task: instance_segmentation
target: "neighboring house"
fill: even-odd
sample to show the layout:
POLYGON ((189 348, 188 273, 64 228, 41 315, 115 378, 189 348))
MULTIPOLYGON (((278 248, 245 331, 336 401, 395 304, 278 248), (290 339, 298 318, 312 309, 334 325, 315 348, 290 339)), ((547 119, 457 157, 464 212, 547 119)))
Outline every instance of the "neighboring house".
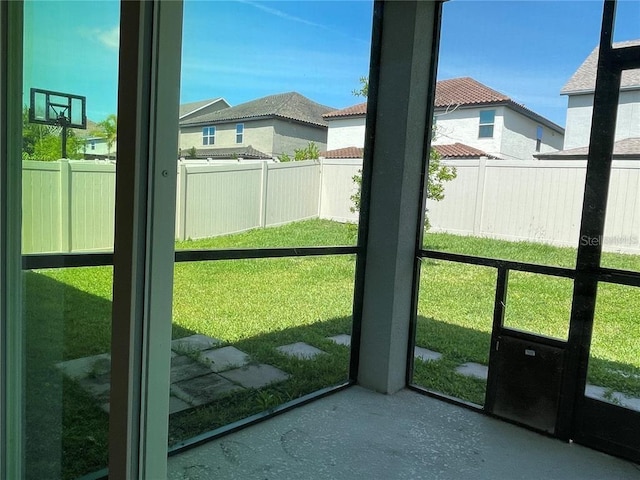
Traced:
POLYGON ((504 159, 532 159, 534 154, 560 150, 563 145, 564 129, 503 94, 484 85, 469 77, 445 80, 437 82, 434 114, 435 136, 432 143, 438 145, 459 143, 486 152, 491 156, 504 159))
MULTIPOLYGON (((632 137, 615 141, 613 151, 613 160, 640 160, 640 137, 632 137)), ((537 155, 537 158, 544 160, 587 160, 589 146, 583 146, 551 153, 537 155)))
POLYGON ((83 149, 84 158, 88 160, 95 159, 106 159, 108 158, 115 159, 117 151, 117 141, 109 148, 106 137, 100 135, 100 127, 98 123, 88 119, 86 129, 72 129, 76 136, 84 142, 83 149))
MULTIPOLYGON (((573 75, 562 89, 560 94, 568 96, 568 104, 566 120, 566 131, 564 149, 571 150, 575 148, 587 146, 589 143, 597 68, 598 55, 599 49, 595 48, 573 75)), ((616 125, 615 141, 640 137, 640 69, 622 71, 622 75, 619 102, 616 125)), ((640 45, 640 39, 631 41, 616 43, 613 47, 622 47, 640 45)))
POLYGON ((296 92, 291 92, 269 96, 213 112, 192 115, 180 122, 179 145, 183 153, 195 146, 198 157, 215 157, 222 158, 225 154, 229 158, 240 157, 248 153, 259 156, 253 158, 271 157, 287 154, 292 156, 295 149, 308 147, 309 142, 314 142, 320 150, 326 149, 328 123, 321 117, 334 109, 314 102, 296 92))
POLYGON ((179 121, 182 122, 192 118, 231 107, 231 106, 223 97, 198 101, 189 103, 181 104, 179 108, 179 121))
MULTIPOLYGON (((435 134, 432 144, 443 152, 445 158, 476 158, 483 156, 490 158, 515 159, 530 160, 535 153, 557 151, 563 147, 564 129, 506 96, 470 78, 466 77, 447 80, 437 82, 434 116, 435 134)), ((366 110, 366 102, 340 110, 336 110, 323 116, 329 124, 327 151, 348 147, 362 147, 364 143, 364 133, 366 110)))

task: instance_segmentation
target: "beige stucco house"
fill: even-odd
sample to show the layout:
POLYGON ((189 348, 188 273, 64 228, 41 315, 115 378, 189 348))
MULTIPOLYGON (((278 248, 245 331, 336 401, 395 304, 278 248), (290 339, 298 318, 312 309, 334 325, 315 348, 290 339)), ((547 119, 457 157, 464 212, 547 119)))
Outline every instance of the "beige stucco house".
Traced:
POLYGON ((320 150, 326 149, 328 124, 321 116, 334 109, 319 104, 295 92, 290 92, 269 96, 213 112, 193 115, 180 121, 179 145, 182 152, 195 148, 198 157, 227 158, 239 157, 250 158, 262 158, 277 157, 283 154, 292 155, 296 149, 308 147, 309 142, 314 142, 320 150))
MULTIPOLYGON (((566 120, 566 132, 564 146, 564 150, 572 150, 576 148, 584 147, 589 144, 596 78, 598 55, 599 49, 595 48, 576 71, 561 90, 561 94, 568 96, 568 104, 566 120)), ((640 69, 622 71, 620 92, 616 122, 615 141, 619 141, 630 138, 640 138, 640 69)), ((640 39, 613 44, 615 48, 640 45, 640 39)))

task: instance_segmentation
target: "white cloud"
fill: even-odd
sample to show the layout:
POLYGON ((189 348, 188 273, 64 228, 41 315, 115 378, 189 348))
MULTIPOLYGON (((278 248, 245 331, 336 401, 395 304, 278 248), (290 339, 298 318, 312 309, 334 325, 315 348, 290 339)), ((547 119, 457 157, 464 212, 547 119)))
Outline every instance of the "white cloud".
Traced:
POLYGON ((245 3, 270 14, 289 20, 311 26, 322 28, 326 28, 325 26, 305 19, 303 18, 288 14, 282 11, 265 5, 260 3, 248 0, 238 0, 242 3, 245 3))
POLYGON ((119 35, 120 31, 119 26, 117 26, 109 30, 96 30, 95 33, 96 37, 99 41, 101 43, 108 48, 114 50, 118 50, 119 46, 119 35))

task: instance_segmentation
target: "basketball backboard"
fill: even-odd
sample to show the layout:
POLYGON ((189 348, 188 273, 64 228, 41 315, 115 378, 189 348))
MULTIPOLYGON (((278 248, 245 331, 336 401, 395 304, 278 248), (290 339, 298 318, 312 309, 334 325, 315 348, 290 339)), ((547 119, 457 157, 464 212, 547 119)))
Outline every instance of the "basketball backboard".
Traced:
POLYGON ((77 95, 39 89, 35 88, 30 88, 30 98, 29 119, 30 123, 34 123, 59 126, 82 129, 86 129, 86 97, 77 95))

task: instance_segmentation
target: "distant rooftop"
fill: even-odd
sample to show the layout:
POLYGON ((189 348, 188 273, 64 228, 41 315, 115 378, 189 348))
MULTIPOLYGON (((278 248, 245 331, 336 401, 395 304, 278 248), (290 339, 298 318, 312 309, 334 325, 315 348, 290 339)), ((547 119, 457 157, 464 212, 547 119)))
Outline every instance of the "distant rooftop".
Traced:
POLYGON ((221 97, 181 104, 179 108, 179 118, 181 119, 187 115, 193 114, 202 109, 217 102, 224 102, 228 108, 230 105, 221 97))
MULTIPOLYGON (((522 114, 535 120, 560 133, 564 134, 563 128, 529 109, 523 105, 516 102, 508 96, 489 87, 469 77, 451 79, 438 81, 436 85, 436 95, 434 105, 437 110, 456 107, 475 107, 497 105, 506 105, 522 114)), ((333 111, 322 116, 327 120, 332 120, 347 117, 362 116, 366 114, 366 102, 342 109, 333 111)))
MULTIPOLYGON (((470 158, 475 159, 483 157, 494 159, 499 158, 494 156, 490 155, 483 151, 461 143, 455 143, 444 145, 432 145, 435 151, 443 158, 453 159, 458 158, 470 158)), ((342 148, 321 152, 320 156, 329 159, 362 159, 364 154, 364 149, 359 147, 346 147, 342 148)))
MULTIPOLYGON (((619 158, 629 158, 640 159, 640 137, 633 137, 620 140, 614 143, 613 156, 619 158)), ((585 146, 561 151, 535 155, 536 158, 541 159, 556 159, 560 160, 565 159, 587 159, 589 146, 585 146)))
POLYGON ((235 157, 247 159, 269 159, 273 157, 256 149, 250 145, 245 147, 214 148, 204 149, 196 149, 196 158, 210 158, 214 159, 229 158, 235 158, 235 157))
POLYGON ((296 92, 291 92, 267 96, 232 107, 193 117, 181 123, 182 126, 212 124, 233 121, 254 119, 272 117, 276 117, 324 127, 328 126, 321 116, 335 109, 316 103, 296 92))
MULTIPOLYGON (((562 88, 561 93, 565 95, 570 94, 591 93, 595 91, 595 85, 599 52, 599 47, 596 47, 562 88)), ((637 88, 640 89, 640 69, 629 70, 623 71, 621 81, 621 89, 637 88)), ((640 45, 640 39, 630 41, 614 43, 614 48, 620 48, 640 45)))

